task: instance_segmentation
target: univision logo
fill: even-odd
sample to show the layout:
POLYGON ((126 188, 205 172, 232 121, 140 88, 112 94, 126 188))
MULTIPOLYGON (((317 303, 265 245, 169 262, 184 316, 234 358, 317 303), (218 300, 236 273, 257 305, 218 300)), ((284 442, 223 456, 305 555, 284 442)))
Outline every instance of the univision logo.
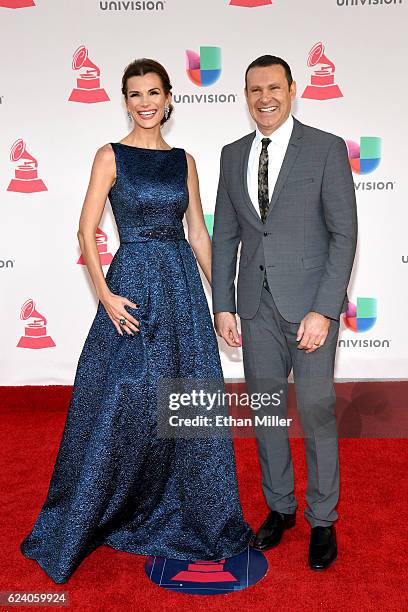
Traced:
POLYGON ((14 268, 15 261, 13 260, 1 260, 0 258, 0 269, 10 269, 14 268))
POLYGON ((402 4, 403 0, 337 0, 337 5, 341 7, 344 6, 348 7, 357 6, 364 6, 387 5, 395 5, 402 4))
POLYGON ((375 298, 359 297, 357 299, 357 306, 353 303, 349 302, 347 311, 343 316, 344 322, 347 328, 355 332, 361 333, 369 330, 374 326, 377 318, 377 301, 375 298))
POLYGON ((206 47, 200 47, 200 53, 198 54, 192 50, 186 50, 187 64, 186 69, 189 79, 196 85, 202 87, 206 87, 214 84, 220 78, 221 72, 221 47, 206 47))
MULTIPOLYGON (((368 331, 374 327, 377 319, 377 299, 369 297, 358 297, 356 304, 349 302, 347 310, 342 318, 347 329, 356 333, 363 333, 368 331)), ((341 339, 338 343, 338 347, 349 348, 388 348, 390 345, 390 340, 370 339, 349 339, 345 340, 341 339)))
MULTIPOLYGON (((201 88, 210 87, 219 80, 222 71, 221 62, 221 48, 213 46, 200 46, 200 54, 193 50, 186 50, 186 72, 189 79, 193 84, 201 88)), ((226 94, 213 93, 209 94, 203 93, 198 94, 174 94, 173 99, 174 103, 185 103, 189 104, 196 103, 235 103, 237 99, 237 95, 232 93, 226 94)))
POLYGON ((210 238, 212 238, 214 222, 214 214, 209 214, 205 213, 204 216, 206 227, 209 234, 210 238))
POLYGON ((353 172, 359 174, 367 174, 372 172, 379 166, 381 159, 381 138, 377 137, 367 137, 365 136, 360 138, 360 143, 358 144, 350 140, 346 140, 350 164, 353 172))
POLYGON ((163 11, 165 8, 165 1, 159 1, 148 0, 144 1, 99 1, 99 9, 106 11, 163 11))
MULTIPOLYGON (((351 140, 346 140, 350 165, 353 173, 360 175, 366 175, 372 173, 379 167, 381 160, 381 138, 374 136, 361 136, 359 143, 351 140)), ((389 190, 393 190, 395 185, 394 181, 362 181, 354 183, 356 191, 389 190)))

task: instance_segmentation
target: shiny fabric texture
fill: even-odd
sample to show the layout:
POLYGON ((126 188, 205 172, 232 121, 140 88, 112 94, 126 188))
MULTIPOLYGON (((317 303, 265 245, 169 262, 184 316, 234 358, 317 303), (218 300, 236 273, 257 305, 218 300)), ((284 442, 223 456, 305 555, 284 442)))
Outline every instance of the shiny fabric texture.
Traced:
POLYGON ((214 560, 236 555, 245 549, 252 534, 242 515, 237 486, 232 440, 227 438, 164 439, 157 436, 156 403, 157 383, 162 378, 183 378, 222 379, 222 370, 213 326, 195 257, 184 235, 182 220, 188 204, 186 155, 183 149, 150 150, 112 142, 116 163, 117 178, 109 194, 121 242, 106 275, 106 281, 112 292, 123 296, 140 305, 139 309, 127 308, 141 323, 140 332, 132 336, 118 333, 100 303, 79 359, 71 401, 47 496, 32 530, 19 546, 23 554, 36 561, 56 583, 65 583, 87 555, 101 544, 132 553, 190 560, 214 560))

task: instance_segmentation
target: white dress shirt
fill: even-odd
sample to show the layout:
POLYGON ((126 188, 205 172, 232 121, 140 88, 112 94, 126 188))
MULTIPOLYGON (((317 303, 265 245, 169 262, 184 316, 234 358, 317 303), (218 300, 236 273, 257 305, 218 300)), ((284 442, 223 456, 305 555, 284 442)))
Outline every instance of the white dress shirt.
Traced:
MULTIPOLYGON (((288 119, 274 132, 269 137, 271 141, 268 146, 268 177, 269 199, 270 200, 284 159, 293 128, 294 123, 292 115, 289 115, 288 119)), ((259 158, 262 148, 262 139, 267 137, 261 133, 257 126, 255 137, 252 144, 248 160, 247 177, 248 191, 253 204, 260 217, 260 213, 258 199, 258 180, 259 158)))

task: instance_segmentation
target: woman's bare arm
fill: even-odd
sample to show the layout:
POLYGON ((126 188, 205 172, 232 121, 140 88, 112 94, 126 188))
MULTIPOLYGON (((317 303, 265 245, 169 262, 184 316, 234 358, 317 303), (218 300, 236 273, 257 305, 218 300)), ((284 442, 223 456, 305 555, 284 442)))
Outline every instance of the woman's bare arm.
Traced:
POLYGON ((188 239, 200 266, 208 282, 211 286, 211 241, 205 223, 200 196, 198 176, 194 159, 191 155, 187 154, 188 174, 189 204, 186 213, 186 217, 188 228, 188 239))
POLYGON ((101 219, 107 196, 116 178, 116 169, 114 153, 111 146, 107 144, 100 148, 96 153, 92 168, 91 175, 79 222, 79 229, 77 234, 81 250, 98 297, 104 306, 118 332, 123 336, 123 328, 131 335, 132 331, 137 331, 139 322, 123 308, 127 305, 134 308, 138 306, 125 298, 112 293, 106 283, 102 268, 95 238, 96 230, 101 219), (119 318, 126 318, 128 324, 122 328, 119 323, 119 318))

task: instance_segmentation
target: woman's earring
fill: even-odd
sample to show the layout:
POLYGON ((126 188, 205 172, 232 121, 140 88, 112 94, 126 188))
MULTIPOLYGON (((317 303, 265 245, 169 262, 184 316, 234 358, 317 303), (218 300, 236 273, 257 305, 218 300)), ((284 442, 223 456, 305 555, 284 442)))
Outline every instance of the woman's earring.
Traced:
POLYGON ((127 113, 129 121, 133 120, 132 119, 132 116, 130 112, 128 110, 127 113))
POLYGON ((169 106, 165 106, 164 109, 164 116, 165 120, 167 120, 169 116, 170 111, 169 106))

